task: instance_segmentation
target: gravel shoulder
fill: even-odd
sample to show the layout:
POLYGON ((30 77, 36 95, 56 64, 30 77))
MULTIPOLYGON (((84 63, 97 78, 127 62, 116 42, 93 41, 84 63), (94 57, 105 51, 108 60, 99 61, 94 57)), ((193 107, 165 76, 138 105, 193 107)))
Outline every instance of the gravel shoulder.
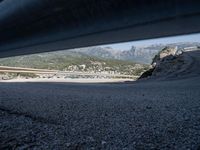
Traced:
POLYGON ((142 82, 127 84, 123 83, 113 84, 88 84, 66 83, 0 83, 0 147, 3 149, 16 147, 16 149, 30 148, 31 149, 66 149, 64 148, 73 149, 143 149, 198 149, 200 145, 200 89, 200 77, 175 81, 142 82))

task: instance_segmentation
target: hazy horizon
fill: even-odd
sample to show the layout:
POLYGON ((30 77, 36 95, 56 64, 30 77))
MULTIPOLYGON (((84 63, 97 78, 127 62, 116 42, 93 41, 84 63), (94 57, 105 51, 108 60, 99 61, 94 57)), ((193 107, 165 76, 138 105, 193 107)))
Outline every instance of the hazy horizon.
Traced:
POLYGON ((133 46, 139 47, 143 47, 151 45, 160 44, 169 44, 173 43, 190 42, 200 42, 200 33, 196 34, 193 34, 177 36, 168 37, 160 38, 150 39, 146 40, 142 40, 126 42, 119 43, 113 44, 99 45, 102 47, 110 47, 117 50, 127 50, 131 48, 133 46))

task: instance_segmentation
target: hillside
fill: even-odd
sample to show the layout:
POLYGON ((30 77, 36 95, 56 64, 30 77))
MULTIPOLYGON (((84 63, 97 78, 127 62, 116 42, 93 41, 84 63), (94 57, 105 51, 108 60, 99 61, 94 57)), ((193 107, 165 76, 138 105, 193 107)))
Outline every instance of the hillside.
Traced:
POLYGON ((41 54, 37 54, 25 56, 19 56, 10 58, 6 58, 0 59, 0 65, 5 66, 20 67, 29 68, 46 69, 50 69, 64 71, 79 71, 83 72, 100 73, 106 73, 113 74, 115 73, 127 75, 134 75, 138 76, 139 75, 144 71, 148 69, 149 65, 145 65, 132 62, 119 60, 111 59, 98 58, 93 56, 89 56, 78 52, 66 51, 61 51, 57 52, 47 53, 41 54))

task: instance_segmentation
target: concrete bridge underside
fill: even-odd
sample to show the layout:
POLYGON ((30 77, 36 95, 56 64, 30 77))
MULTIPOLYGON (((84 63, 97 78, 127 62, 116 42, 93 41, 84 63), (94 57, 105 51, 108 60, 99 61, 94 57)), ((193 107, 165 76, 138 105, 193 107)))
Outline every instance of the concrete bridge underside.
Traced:
POLYGON ((138 40, 161 37, 194 33, 200 32, 200 0, 117 0, 16 0, 0 0, 0 57, 5 57, 26 54, 51 51, 74 48, 104 44, 129 41, 134 40, 138 40))

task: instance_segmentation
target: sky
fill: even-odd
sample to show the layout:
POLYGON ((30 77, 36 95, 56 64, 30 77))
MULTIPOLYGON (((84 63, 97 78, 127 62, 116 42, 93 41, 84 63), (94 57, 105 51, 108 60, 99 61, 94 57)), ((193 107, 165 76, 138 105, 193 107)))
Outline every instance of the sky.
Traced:
POLYGON ((171 43, 188 42, 200 42, 200 33, 196 34, 192 34, 179 36, 168 37, 162 38, 151 39, 147 40, 134 41, 121 43, 117 44, 111 44, 101 46, 103 47, 112 47, 113 49, 122 50, 127 50, 131 48, 133 46, 139 47, 146 46, 154 44, 167 44, 171 43))

